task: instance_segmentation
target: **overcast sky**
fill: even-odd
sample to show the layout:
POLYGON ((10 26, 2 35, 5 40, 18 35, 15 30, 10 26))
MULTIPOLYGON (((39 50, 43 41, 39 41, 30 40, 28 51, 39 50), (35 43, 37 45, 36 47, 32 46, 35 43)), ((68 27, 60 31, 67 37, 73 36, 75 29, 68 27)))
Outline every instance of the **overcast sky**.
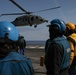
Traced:
MULTIPOLYGON (((34 15, 38 15, 48 20, 49 22, 47 23, 40 24, 40 25, 36 27, 38 28, 34 28, 32 25, 32 27, 28 26, 21 27, 17 27, 20 33, 20 34, 24 36, 26 40, 45 40, 49 38, 49 35, 48 28, 45 26, 50 23, 51 20, 58 18, 64 20, 67 24, 67 22, 71 22, 75 24, 76 24, 76 0, 15 0, 19 5, 23 7, 26 11, 33 12, 40 10, 41 10, 54 7, 59 6, 61 6, 61 8, 47 11, 44 12, 34 13, 34 15)), ((11 13, 23 12, 21 10, 8 0, 0 0, 0 14, 11 13)), ((3 21, 8 21, 10 22, 14 20, 15 18, 19 16, 20 15, 16 15, 14 16, 4 16, 0 17, 0 20, 3 21)))

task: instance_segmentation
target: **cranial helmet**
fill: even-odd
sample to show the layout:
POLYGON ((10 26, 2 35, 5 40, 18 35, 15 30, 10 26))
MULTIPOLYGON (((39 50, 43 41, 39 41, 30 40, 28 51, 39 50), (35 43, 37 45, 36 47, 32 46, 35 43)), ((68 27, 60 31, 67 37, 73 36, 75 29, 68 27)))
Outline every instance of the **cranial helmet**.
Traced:
POLYGON ((73 23, 69 22, 66 24, 66 27, 70 30, 75 30, 75 25, 73 23))
POLYGON ((6 34, 8 34, 8 38, 11 40, 16 41, 18 40, 18 34, 19 34, 17 29, 16 28, 12 23, 5 21, 0 21, 0 38, 4 38, 6 34))
POLYGON ((65 22, 60 19, 55 19, 50 22, 52 24, 49 26, 53 27, 52 26, 54 27, 54 25, 57 29, 58 30, 62 32, 66 30, 66 27, 65 22))

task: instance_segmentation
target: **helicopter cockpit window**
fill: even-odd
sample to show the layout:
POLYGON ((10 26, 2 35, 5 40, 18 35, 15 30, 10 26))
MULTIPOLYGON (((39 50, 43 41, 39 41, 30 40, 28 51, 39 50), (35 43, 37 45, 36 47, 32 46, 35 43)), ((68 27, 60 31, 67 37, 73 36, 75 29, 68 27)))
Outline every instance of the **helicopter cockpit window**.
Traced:
POLYGON ((37 19, 40 17, 36 16, 36 20, 37 19))
POLYGON ((20 19, 20 18, 16 18, 15 21, 21 20, 20 19))
POLYGON ((35 20, 34 19, 34 17, 31 17, 31 21, 35 20))
POLYGON ((43 20, 43 18, 39 16, 39 18, 42 22, 43 20))

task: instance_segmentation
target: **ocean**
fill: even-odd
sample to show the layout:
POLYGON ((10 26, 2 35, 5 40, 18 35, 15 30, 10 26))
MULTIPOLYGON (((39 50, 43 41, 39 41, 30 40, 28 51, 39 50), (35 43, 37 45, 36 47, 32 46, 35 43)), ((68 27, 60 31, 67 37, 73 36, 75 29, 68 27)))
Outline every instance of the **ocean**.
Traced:
POLYGON ((26 41, 26 48, 27 48, 34 49, 32 48, 44 49, 45 47, 45 42, 47 41, 26 41))
POLYGON ((29 45, 45 45, 45 42, 47 41, 26 41, 26 44, 29 45))

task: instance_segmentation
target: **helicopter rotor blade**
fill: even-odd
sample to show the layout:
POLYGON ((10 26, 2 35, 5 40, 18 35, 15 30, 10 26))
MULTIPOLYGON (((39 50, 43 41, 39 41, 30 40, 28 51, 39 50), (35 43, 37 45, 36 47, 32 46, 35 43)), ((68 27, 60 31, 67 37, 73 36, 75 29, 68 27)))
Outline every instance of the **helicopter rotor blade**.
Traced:
POLYGON ((25 10, 13 0, 8 0, 10 1, 19 8, 24 12, 27 14, 30 14, 30 12, 28 12, 25 10))
POLYGON ((38 11, 32 12, 33 13, 41 12, 51 10, 60 8, 62 6, 57 6, 59 7, 55 7, 51 8, 38 11))
POLYGON ((13 0, 8 0, 10 1, 19 8, 24 12, 27 14, 32 14, 33 13, 46 11, 56 9, 60 8, 61 6, 51 8, 38 11, 32 12, 28 12, 19 5, 13 0))
MULTIPOLYGON (((38 11, 32 12, 29 13, 28 11, 29 14, 40 12, 51 10, 56 9, 62 7, 60 6, 56 7, 51 8, 38 11)), ((1 14, 0 17, 2 16, 11 15, 19 15, 28 14, 26 13, 9 13, 5 14, 1 14)))
POLYGON ((8 13, 6 14, 1 14, 0 17, 2 16, 13 15, 22 15, 27 13, 8 13))
POLYGON ((51 8, 38 11, 32 12, 28 12, 25 10, 13 0, 8 0, 10 1, 23 11, 25 13, 13 13, 1 14, 0 17, 2 16, 11 15, 18 15, 29 14, 27 15, 34 13, 46 11, 56 9, 60 8, 61 6, 51 8))

